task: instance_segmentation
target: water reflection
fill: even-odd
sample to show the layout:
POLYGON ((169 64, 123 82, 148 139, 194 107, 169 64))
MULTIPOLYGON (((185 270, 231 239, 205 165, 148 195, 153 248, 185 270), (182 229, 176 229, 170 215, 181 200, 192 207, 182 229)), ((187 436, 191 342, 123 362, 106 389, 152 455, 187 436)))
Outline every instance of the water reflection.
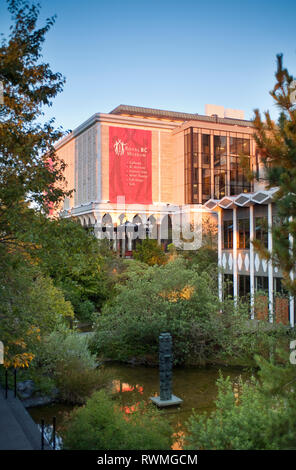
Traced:
MULTIPOLYGON (((174 451, 182 449, 184 437, 187 432, 186 423, 194 408, 197 413, 210 413, 215 407, 215 402, 217 395, 217 389, 216 382, 219 376, 219 369, 224 377, 229 376, 235 382, 234 389, 237 400, 239 399, 239 375, 244 379, 249 377, 250 373, 237 368, 223 367, 210 367, 206 368, 173 368, 173 393, 183 399, 183 403, 178 407, 167 408, 163 410, 164 415, 169 421, 173 427, 175 441, 173 447, 174 451)), ((121 407, 127 418, 132 413, 142 404, 151 403, 149 397, 159 395, 159 372, 157 368, 153 368, 115 364, 107 364, 104 369, 111 371, 112 383, 112 392, 116 395, 121 407)), ((73 407, 62 405, 49 405, 28 410, 38 425, 43 417, 47 423, 52 422, 52 417, 57 415, 57 433, 63 424, 64 418, 73 407)))

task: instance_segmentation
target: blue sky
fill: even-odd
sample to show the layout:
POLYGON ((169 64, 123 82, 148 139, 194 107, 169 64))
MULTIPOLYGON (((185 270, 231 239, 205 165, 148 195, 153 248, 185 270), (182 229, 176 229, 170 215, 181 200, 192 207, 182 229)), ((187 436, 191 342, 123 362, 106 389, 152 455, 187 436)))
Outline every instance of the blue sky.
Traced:
MULTIPOLYGON (((296 2, 288 0, 211 1, 139 0, 82 0, 38 0, 42 7, 41 19, 57 13, 57 22, 48 34, 43 51, 44 60, 49 62, 53 70, 63 73, 67 80, 63 93, 56 98, 53 105, 46 113, 47 118, 54 116, 57 124, 71 130, 96 112, 108 112, 119 104, 127 104, 203 114, 205 103, 222 105, 228 108, 244 109, 246 118, 251 118, 256 107, 263 111, 269 109, 273 117, 277 117, 277 111, 268 92, 273 88, 276 54, 282 52, 284 56, 284 62, 291 74, 296 75, 296 41, 295 36, 296 2)), ((5 0, 0 0, 0 31, 7 33, 10 22, 5 0)))

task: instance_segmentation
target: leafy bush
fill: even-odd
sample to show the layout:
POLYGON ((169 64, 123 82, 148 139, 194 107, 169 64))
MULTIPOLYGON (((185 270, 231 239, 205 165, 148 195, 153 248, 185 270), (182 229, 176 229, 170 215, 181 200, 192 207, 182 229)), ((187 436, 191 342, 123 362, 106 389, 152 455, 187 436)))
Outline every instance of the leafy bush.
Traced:
POLYGON ((217 254, 217 250, 207 246, 203 246, 197 250, 184 252, 183 255, 188 261, 190 266, 197 265, 199 272, 205 271, 210 272, 216 275, 217 271, 217 263, 218 259, 217 254))
POLYGON ((58 387, 60 400, 74 404, 81 404, 85 403, 86 399, 92 395, 92 393, 107 385, 111 381, 110 373, 106 372, 104 368, 96 369, 86 367, 80 359, 73 357, 66 361, 59 361, 54 372, 57 387, 58 387))
POLYGON ((107 394, 103 391, 98 391, 87 402, 85 406, 75 410, 71 415, 63 434, 64 449, 79 450, 128 450, 169 449, 172 443, 172 430, 159 411, 152 409, 152 405, 147 408, 142 407, 137 411, 127 417, 107 394))
POLYGON ((92 316, 95 310, 95 306, 94 303, 89 300, 85 300, 79 304, 77 311, 77 316, 79 320, 88 322, 92 320, 92 316))
POLYGON ((82 404, 95 391, 108 384, 110 380, 110 374, 106 372, 103 368, 97 369, 96 357, 92 355, 88 348, 88 337, 65 328, 61 328, 60 331, 55 331, 48 336, 40 346, 36 354, 36 358, 32 364, 36 374, 52 377, 56 386, 59 390, 59 399, 68 403, 82 404))
POLYGON ((217 409, 209 417, 205 414, 199 416, 195 411, 188 423, 187 449, 225 449, 242 450, 271 449, 275 450, 296 448, 296 420, 295 389, 292 385, 296 377, 294 368, 286 362, 285 366, 275 365, 261 358, 258 362, 261 367, 261 383, 253 377, 250 382, 239 382, 237 389, 240 393, 236 394, 229 377, 223 381, 222 375, 218 381, 218 398, 216 402, 217 409))
POLYGON ((167 259, 166 254, 156 240, 152 239, 146 239, 139 243, 133 253, 133 257, 137 260, 145 263, 151 266, 156 265, 162 265, 166 263, 167 259))
POLYGON ((96 367, 96 359, 94 355, 92 355, 88 347, 88 343, 89 341, 87 336, 68 329, 62 329, 59 331, 54 331, 46 338, 40 348, 39 355, 38 353, 39 360, 43 367, 47 368, 49 370, 54 370, 57 363, 66 363, 73 359, 73 360, 78 359, 84 368, 93 369, 96 367))
POLYGON ((0 312, 0 337, 5 346, 5 366, 22 367, 28 366, 34 357, 34 352, 44 337, 60 324, 65 323, 66 319, 74 315, 70 302, 65 301, 62 291, 54 285, 51 279, 42 275, 39 268, 25 260, 18 252, 5 252, 2 246, 0 252, 1 265, 0 274, 1 295, 0 312))
MULTIPOLYGON (((220 313, 221 307, 216 292, 215 280, 207 273, 198 273, 196 268, 188 269, 186 261, 180 257, 163 266, 156 266, 143 269, 138 265, 136 270, 131 270, 126 278, 125 284, 118 287, 118 295, 104 307, 102 314, 98 316, 95 325, 95 332, 91 346, 94 351, 106 357, 124 361, 132 356, 142 356, 146 354, 156 354, 158 350, 158 337, 161 332, 168 331, 172 334, 174 346, 174 364, 189 363, 203 363, 207 360, 221 355, 225 349, 228 355, 237 354, 245 342, 239 337, 246 325, 248 314, 246 307, 239 305, 237 310, 234 306, 233 301, 227 300, 223 314, 220 313)), ((250 336, 255 339, 255 334, 250 336)))
POLYGON ((270 341, 276 341, 277 330, 273 330, 263 322, 249 322, 248 305, 240 302, 235 305, 232 299, 226 298, 221 305, 218 298, 215 276, 208 272, 200 272, 198 265, 190 265, 180 256, 163 266, 144 267, 140 264, 132 265, 124 274, 125 282, 117 287, 118 295, 103 307, 102 314, 98 315, 94 325, 95 333, 91 343, 91 349, 102 356, 124 361, 133 357, 151 356, 157 362, 158 342, 159 333, 166 331, 172 333, 174 348, 174 364, 202 364, 206 362, 229 361, 233 364, 249 365, 256 353, 269 352, 270 341))

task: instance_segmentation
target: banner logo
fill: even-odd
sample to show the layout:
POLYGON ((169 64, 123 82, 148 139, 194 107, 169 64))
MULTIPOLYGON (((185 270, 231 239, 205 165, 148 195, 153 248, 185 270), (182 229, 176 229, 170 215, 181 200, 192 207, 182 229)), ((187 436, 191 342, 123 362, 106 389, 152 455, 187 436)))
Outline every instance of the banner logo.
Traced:
POLYGON ((126 148, 127 144, 123 142, 119 139, 114 144, 114 150, 116 155, 119 156, 123 156, 125 151, 125 146, 126 148))

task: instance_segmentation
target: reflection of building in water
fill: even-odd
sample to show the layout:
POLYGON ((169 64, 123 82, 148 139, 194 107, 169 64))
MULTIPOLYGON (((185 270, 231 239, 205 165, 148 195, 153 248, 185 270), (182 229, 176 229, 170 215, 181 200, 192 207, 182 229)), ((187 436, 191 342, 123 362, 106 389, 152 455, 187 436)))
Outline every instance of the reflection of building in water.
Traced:
POLYGON ((219 276, 219 292, 221 299, 226 288, 235 297, 250 297, 250 312, 252 317, 294 324, 294 298, 287 299, 283 297, 282 274, 255 254, 251 243, 253 239, 262 239, 270 251, 272 247, 272 238, 265 225, 271 226, 276 216, 276 210, 272 202, 273 191, 264 191, 262 167, 253 136, 252 122, 244 120, 242 111, 225 109, 221 106, 207 105, 205 115, 194 114, 120 105, 108 114, 97 113, 64 138, 56 145, 57 153, 67 164, 65 175, 69 189, 75 188, 73 195, 65 200, 60 215, 64 217, 75 217, 85 227, 93 227, 97 237, 109 239, 111 247, 121 256, 131 257, 134 247, 148 236, 156 240, 166 249, 171 242, 181 249, 196 250, 208 236, 207 225, 215 227, 218 218, 219 276), (262 306, 256 310, 254 304, 256 291, 261 291, 262 306), (257 180, 252 184, 248 181, 247 174, 249 168, 257 174, 257 180), (243 166, 240 159, 243 153, 246 158, 243 166), (209 215, 214 222, 205 222, 209 215))
POLYGON ((133 386, 130 385, 130 384, 123 382, 122 382, 119 380, 113 380, 112 383, 113 387, 112 389, 113 393, 133 392, 134 391, 138 392, 142 395, 144 390, 143 386, 137 384, 133 386))

